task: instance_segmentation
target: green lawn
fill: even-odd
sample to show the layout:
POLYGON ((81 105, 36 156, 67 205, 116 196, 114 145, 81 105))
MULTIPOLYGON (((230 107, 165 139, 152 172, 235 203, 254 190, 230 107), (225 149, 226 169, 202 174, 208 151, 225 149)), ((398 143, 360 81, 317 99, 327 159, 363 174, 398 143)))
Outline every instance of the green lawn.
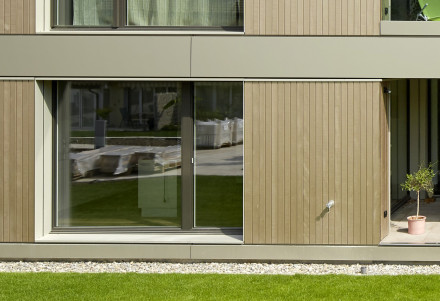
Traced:
POLYGON ((438 300, 440 296, 440 276, 346 276, 342 275, 314 276, 301 275, 297 276, 225 275, 135 274, 56 274, 46 273, 36 274, 32 273, 22 274, 17 273, 11 274, 1 273, 0 278, 0 300, 7 300, 324 300, 438 300))
MULTIPOLYGON (((142 217, 138 200, 140 185, 144 185, 144 194, 157 195, 161 203, 163 198, 163 188, 152 181, 162 180, 163 177, 155 178, 136 180, 127 180, 90 183, 73 183, 71 187, 71 204, 69 218, 65 219, 61 216, 59 220, 60 226, 180 226, 181 209, 180 204, 180 177, 176 177, 171 183, 164 187, 168 190, 167 195, 172 195, 176 200, 177 213, 175 217, 156 217, 152 218, 142 217)), ((243 188, 242 177, 236 176, 196 176, 197 189, 196 218, 197 226, 230 227, 242 227, 242 200, 243 188)))

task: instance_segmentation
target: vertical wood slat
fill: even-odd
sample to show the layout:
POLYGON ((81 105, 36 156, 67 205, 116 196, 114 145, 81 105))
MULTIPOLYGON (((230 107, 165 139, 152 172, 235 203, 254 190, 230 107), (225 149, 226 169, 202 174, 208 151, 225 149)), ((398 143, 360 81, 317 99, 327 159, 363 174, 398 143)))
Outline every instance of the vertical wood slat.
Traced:
POLYGON ((315 125, 316 129, 315 136, 315 145, 316 145, 314 158, 313 159, 316 163, 316 168, 321 167, 322 170, 315 172, 316 185, 315 188, 315 196, 317 201, 315 209, 316 224, 315 231, 316 238, 316 243, 322 243, 323 239, 323 224, 322 222, 323 218, 322 214, 322 210, 325 206, 323 195, 323 128, 323 119, 322 121, 323 113, 323 87, 322 83, 316 83, 316 94, 315 101, 316 99, 315 112, 315 125))
POLYGON ((278 25, 277 23, 278 29, 278 35, 285 35, 285 28, 287 27, 288 23, 285 17, 286 6, 289 1, 285 1, 279 0, 278 3, 278 12, 277 10, 278 18, 278 25))
POLYGON ((309 136, 309 168, 309 194, 310 198, 309 209, 309 225, 310 231, 309 238, 310 236, 309 243, 312 244, 316 244, 316 224, 315 213, 317 205, 315 200, 317 200, 316 195, 316 163, 315 159, 316 149, 316 89, 316 83, 310 83, 310 89, 309 124, 307 125, 310 129, 309 136))
POLYGON ((255 15, 255 6, 256 2, 255 0, 251 0, 246 2, 246 10, 253 13, 249 13, 245 14, 244 19, 244 26, 246 31, 253 34, 257 34, 258 32, 257 30, 256 32, 253 26, 257 23, 258 19, 255 15))
MULTIPOLYGON (((381 7, 381 0, 246 0, 245 19, 245 33, 251 35, 330 35, 334 36, 347 35, 367 36, 380 35, 381 7)), ((0 0, 1 1, 13 1, 11 0, 0 0)))
POLYGON ((311 21, 312 21, 310 17, 311 14, 310 9, 311 11, 310 2, 313 0, 304 0, 303 5, 303 21, 304 35, 310 35, 311 33, 310 34, 311 21))
POLYGON ((245 84, 245 116, 253 121, 246 120, 245 161, 245 244, 348 244, 371 245, 378 244, 385 230, 381 214, 382 206, 386 205, 387 178, 386 135, 386 115, 383 111, 381 84, 370 82, 254 82, 245 84), (335 206, 328 212, 325 207, 329 200, 335 200, 335 206), (249 219, 254 222, 249 226, 249 219))
POLYGON ((5 13, 4 4, 5 0, 0 0, 0 34, 4 34, 5 32, 5 13))
POLYGON ((298 0, 292 0, 290 3, 290 35, 297 35, 298 33, 298 24, 297 20, 298 10, 298 0))
POLYGON ((336 0, 335 9, 335 35, 342 35, 342 0, 336 0))
POLYGON ((304 18, 305 20, 304 11, 304 1, 309 1, 307 0, 297 0, 297 9, 296 13, 297 27, 297 35, 305 35, 304 26, 304 18))
MULTIPOLYGON (((381 174, 380 170, 381 166, 380 161, 376 158, 381 158, 380 153, 380 143, 373 143, 373 151, 372 155, 373 159, 373 200, 372 205, 373 209, 373 213, 372 224, 382 224, 381 205, 380 193, 381 189, 381 185, 380 178, 381 174)), ((380 103, 382 91, 380 85, 373 85, 372 97, 380 99, 377 101, 373 101, 372 107, 373 105, 372 136, 372 141, 380 141, 380 103)), ((377 231, 373 231, 373 238, 372 243, 381 240, 381 233, 377 231)), ((387 200, 383 202, 388 203, 387 200)))
POLYGON ((325 0, 317 0, 316 9, 316 35, 320 36, 323 35, 323 1, 325 0))
POLYGON ((252 136, 253 120, 252 116, 253 102, 253 93, 252 95, 253 83, 249 83, 245 85, 244 94, 245 92, 244 117, 244 145, 248 146, 250 145, 252 147, 244 147, 244 162, 246 173, 244 179, 244 199, 246 200, 244 203, 244 240, 250 242, 254 241, 253 234, 253 189, 254 191, 253 182, 253 158, 252 154, 253 150, 253 141, 252 136))
POLYGON ((347 238, 347 244, 354 244, 354 235, 353 231, 354 225, 354 208, 353 204, 356 199, 354 192, 354 172, 355 168, 354 161, 354 103, 354 92, 355 88, 353 83, 348 83, 347 96, 347 115, 348 119, 347 124, 347 164, 348 168, 347 175, 348 179, 347 186, 347 238))
POLYGON ((286 162, 284 156, 285 130, 284 119, 285 104, 284 83, 278 83, 276 87, 277 91, 278 100, 277 115, 277 124, 273 127, 277 129, 278 140, 277 151, 278 164, 277 187, 277 218, 276 216, 277 224, 278 242, 284 244, 285 244, 285 218, 284 214, 285 206, 285 191, 284 187, 285 175, 284 168, 285 170, 286 162))
POLYGON ((298 241, 296 228, 297 228, 296 220, 296 216, 298 200, 296 193, 297 193, 297 174, 298 164, 296 159, 297 157, 297 149, 296 145, 297 137, 297 123, 295 119, 297 112, 297 83, 293 82, 291 84, 290 100, 291 106, 290 114, 289 118, 285 118, 291 120, 291 151, 290 155, 291 159, 291 168, 290 173, 291 177, 291 181, 287 182, 291 189, 290 198, 290 228, 291 226, 290 235, 290 243, 296 242, 298 241))
MULTIPOLYGON (((330 145, 329 136, 329 129, 328 125, 329 121, 329 83, 325 82, 326 83, 322 83, 323 87, 323 92, 322 96, 323 108, 323 147, 322 157, 323 161, 322 167, 323 181, 323 192, 322 209, 330 199, 329 194, 329 185, 331 185, 329 175, 329 149, 330 145)), ((321 217, 322 221, 322 227, 323 231, 322 238, 322 244, 329 244, 329 216, 324 209, 321 217)))
POLYGON ((317 21, 318 15, 317 4, 317 0, 310 0, 309 11, 309 34, 312 35, 317 35, 317 21))
POLYGON ((3 2, 4 8, 4 25, 3 23, 4 29, 4 34, 11 34, 11 1, 15 1, 13 0, 4 0, 4 4, 3 2))
POLYGON ((35 34, 35 4, 36 0, 0 0, 0 34, 35 34))
MULTIPOLYGON (((265 157, 265 153, 266 147, 259 149, 259 159, 260 161, 259 168, 261 175, 259 178, 259 184, 260 188, 259 195, 259 220, 257 221, 258 225, 258 231, 260 234, 260 241, 267 242, 266 237, 266 221, 265 217, 266 209, 266 205, 265 200, 266 192, 265 188, 266 188, 265 182, 266 180, 265 176, 264 176, 266 172, 265 168, 266 162, 265 157)), ((260 137, 260 145, 266 145, 265 124, 265 110, 260 110, 260 120, 263 122, 260 122, 258 130, 260 137)), ((260 107, 264 107, 266 102, 265 97, 265 85, 255 85, 256 89, 253 90, 259 92, 260 103, 260 107)))
POLYGON ((333 0, 335 1, 329 1, 328 6, 328 22, 329 20, 328 27, 328 34, 331 36, 335 36, 336 34, 336 1, 338 0, 333 0))
POLYGON ((272 241, 272 207, 271 205, 272 187, 271 183, 272 179, 272 144, 273 142, 271 132, 271 127, 267 125, 273 124, 272 123, 271 92, 272 85, 269 82, 260 84, 265 87, 265 106, 264 106, 266 114, 265 117, 265 121, 266 121, 264 125, 265 129, 266 142, 265 149, 266 172, 265 177, 266 188, 265 209, 265 213, 266 227, 265 231, 266 235, 265 242, 270 244, 272 241))
MULTIPOLYGON (((367 99, 366 118, 366 134, 367 138, 366 143, 366 161, 367 165, 366 176, 366 190, 367 194, 366 196, 367 200, 366 205, 366 224, 373 224, 373 219, 374 215, 373 206, 374 201, 373 170, 374 165, 373 158, 373 102, 370 101, 373 91, 373 86, 371 82, 367 83, 366 92, 367 99)), ((373 241, 373 232, 371 227, 367 227, 366 236, 366 243, 371 245, 373 241)))
POLYGON ((0 204, 0 242, 34 242, 34 235, 34 159, 34 83, 30 81, 0 81, 0 204))
POLYGON ((322 31, 322 35, 328 35, 329 33, 329 2, 325 0, 323 0, 322 11, 322 24, 323 28, 322 31))
POLYGON ((285 105, 283 115, 285 132, 284 151, 284 160, 285 164, 284 171, 284 190, 285 188, 284 197, 284 222, 285 226, 284 241, 285 244, 289 244, 291 241, 291 221, 290 217, 291 207, 291 167, 291 146, 292 142, 291 138, 292 134, 291 129, 291 114, 290 116, 291 108, 291 87, 290 83, 285 83, 283 89, 284 87, 284 97, 285 105))
POLYGON ((4 133, 4 152, 2 157, 4 158, 4 170, 3 168, 4 176, 3 180, 4 190, 4 197, 3 202, 4 206, 3 219, 4 237, 4 241, 10 241, 10 228, 9 221, 11 217, 10 214, 10 202, 12 197, 10 189, 11 183, 10 167, 12 149, 13 147, 11 144, 11 133, 10 135, 11 127, 11 94, 11 82, 5 82, 4 89, 4 121, 3 125, 4 133))
POLYGON ((354 133, 353 138, 353 151, 354 155, 353 176, 354 180, 353 211, 354 220, 353 231, 353 240, 354 244, 361 244, 361 145, 361 141, 359 133, 361 133, 361 125, 360 121, 361 117, 361 102, 360 100, 361 96, 360 88, 359 84, 355 84, 354 91, 354 98, 353 105, 354 103, 353 125, 354 123, 353 130, 354 133))
POLYGON ((23 222, 22 218, 23 206, 23 163, 23 82, 17 82, 16 87, 16 128, 15 132, 16 138, 16 157, 15 164, 16 174, 15 183, 16 205, 15 212, 16 230, 15 241, 21 242, 23 237, 23 222))
POLYGON ((360 193, 361 203, 360 210, 361 214, 360 218, 361 226, 361 233, 360 240, 362 244, 366 244, 367 240, 367 214, 366 210, 367 206, 367 146, 367 133, 366 135, 367 127, 367 106, 368 102, 366 97, 367 85, 366 83, 361 83, 361 104, 360 127, 361 131, 360 136, 360 143, 361 151, 360 149, 361 158, 360 156, 361 168, 361 188, 360 193))
POLYGON ((348 242, 348 202, 348 185, 349 187, 348 178, 348 115, 348 84, 346 85, 342 85, 341 110, 341 168, 342 172, 341 179, 341 238, 341 244, 347 244, 348 242))
MULTIPOLYGON (((253 205, 252 210, 253 214, 252 221, 252 229, 258 229, 259 223, 261 222, 259 214, 260 212, 260 204, 259 200, 260 192, 258 189, 253 189, 253 205)), ((252 131, 252 166, 258 166, 260 148, 258 147, 260 144, 258 126, 258 124, 252 125, 256 127, 256 130, 252 131)), ((259 109, 261 100, 260 98, 258 85, 252 85, 252 104, 253 102, 252 111, 252 120, 259 120, 259 109)), ((260 234, 262 233, 259 231, 253 231, 253 238, 257 241, 261 241, 260 234)))
POLYGON ((297 197, 296 225, 296 243, 300 244, 304 243, 304 226, 303 222, 304 218, 303 214, 304 206, 303 208, 304 197, 303 193, 304 167, 304 160, 303 133, 303 118, 304 96, 304 87, 302 83, 297 83, 297 92, 296 103, 297 105, 296 116, 297 130, 297 140, 296 144, 297 150, 297 155, 296 159, 297 163, 296 186, 297 197))
POLYGON ((27 84, 27 92, 26 105, 28 114, 26 119, 28 123, 25 130, 29 133, 28 140, 28 162, 25 168, 29 171, 28 176, 28 187, 27 191, 28 197, 27 207, 28 227, 27 226, 28 231, 27 242, 31 242, 35 241, 35 203, 34 198, 35 176, 35 109, 35 83, 30 80, 27 84))
POLYGON ((306 82, 303 84, 304 90, 304 104, 303 109, 304 107, 303 115, 304 113, 303 122, 303 149, 304 147, 303 160, 304 167, 303 176, 303 217, 303 238, 304 244, 310 244, 310 226, 309 222, 310 216, 310 127, 309 123, 310 117, 310 87, 311 83, 306 82))
POLYGON ((335 83, 335 96, 334 101, 335 105, 334 126, 334 144, 335 176, 334 184, 335 188, 335 200, 338 202, 334 208, 335 215, 335 236, 334 234, 336 244, 341 244, 342 240, 341 233, 342 235, 342 167, 342 110, 341 99, 342 101, 341 83, 335 83))
POLYGON ((272 174, 271 181, 272 213, 271 218, 272 222, 271 233, 272 237, 271 238, 272 243, 274 244, 278 242, 278 231, 279 231, 277 223, 278 219, 278 197, 279 193, 278 180, 278 174, 279 166, 277 161, 278 159, 278 135, 277 122, 278 116, 277 112, 278 108, 278 92, 277 87, 278 83, 272 83, 271 86, 270 96, 271 98, 271 121, 270 125, 272 141, 271 144, 272 147, 271 152, 271 158, 272 174))

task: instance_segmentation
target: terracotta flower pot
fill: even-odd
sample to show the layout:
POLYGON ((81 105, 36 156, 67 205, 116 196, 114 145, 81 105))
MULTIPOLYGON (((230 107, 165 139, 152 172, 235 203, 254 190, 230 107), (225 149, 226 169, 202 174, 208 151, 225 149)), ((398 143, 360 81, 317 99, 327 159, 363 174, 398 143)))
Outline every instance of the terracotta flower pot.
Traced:
POLYGON ((420 216, 419 214, 418 218, 415 216, 411 216, 407 217, 408 223, 408 233, 411 234, 416 235, 423 234, 425 231, 425 223, 426 217, 424 216, 420 216))

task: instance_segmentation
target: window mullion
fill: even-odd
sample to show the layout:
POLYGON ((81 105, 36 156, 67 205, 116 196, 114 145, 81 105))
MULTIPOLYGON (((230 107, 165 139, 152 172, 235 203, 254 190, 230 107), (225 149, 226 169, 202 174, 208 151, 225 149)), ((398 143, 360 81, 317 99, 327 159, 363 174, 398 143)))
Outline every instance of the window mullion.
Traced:
POLYGON ((119 28, 123 26, 124 24, 123 22, 124 14, 125 9, 124 11, 125 6, 124 4, 125 0, 113 0, 113 28, 119 28))
POLYGON ((194 130, 193 107, 193 98, 194 84, 191 82, 182 82, 182 107, 181 112, 182 116, 181 131, 181 149, 182 153, 181 168, 181 172, 182 176, 181 181, 181 186, 182 198, 181 202, 182 214, 182 230, 191 230, 194 225, 194 191, 193 184, 194 186, 193 173, 193 162, 194 130))

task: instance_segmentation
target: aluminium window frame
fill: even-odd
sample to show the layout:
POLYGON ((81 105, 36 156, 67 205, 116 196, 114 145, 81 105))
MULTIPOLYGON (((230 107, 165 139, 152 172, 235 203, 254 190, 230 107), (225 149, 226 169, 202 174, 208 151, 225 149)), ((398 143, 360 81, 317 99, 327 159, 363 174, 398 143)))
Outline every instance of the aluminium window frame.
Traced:
MULTIPOLYGON (((182 153, 181 174, 181 227, 143 226, 90 226, 58 227, 57 224, 58 173, 57 175, 58 133, 58 114, 57 107, 58 101, 62 96, 61 91, 58 87, 60 82, 71 82, 76 80, 62 79, 51 81, 50 105, 51 117, 51 132, 52 138, 51 146, 52 150, 51 155, 52 160, 51 165, 52 198, 51 203, 51 234, 86 233, 163 233, 186 234, 208 234, 243 235, 244 231, 244 190, 243 188, 242 207, 243 207, 242 218, 243 223, 241 227, 199 227, 195 226, 195 201, 194 194, 195 188, 194 178, 195 150, 194 131, 195 127, 194 112, 194 83, 198 81, 176 81, 182 84, 181 130, 181 149, 182 153)), ((236 81, 242 82, 243 96, 243 109, 244 107, 244 81, 236 81)), ((222 82, 220 80, 213 82, 222 82)))
POLYGON ((52 30, 63 31, 107 31, 151 31, 211 31, 225 32, 240 33, 244 33, 245 1, 243 0, 236 0, 239 1, 243 1, 243 5, 241 14, 243 21, 243 26, 141 26, 127 25, 127 0, 113 0, 113 20, 111 26, 88 26, 66 25, 57 25, 55 21, 57 18, 57 7, 56 0, 50 0, 50 27, 52 30))

